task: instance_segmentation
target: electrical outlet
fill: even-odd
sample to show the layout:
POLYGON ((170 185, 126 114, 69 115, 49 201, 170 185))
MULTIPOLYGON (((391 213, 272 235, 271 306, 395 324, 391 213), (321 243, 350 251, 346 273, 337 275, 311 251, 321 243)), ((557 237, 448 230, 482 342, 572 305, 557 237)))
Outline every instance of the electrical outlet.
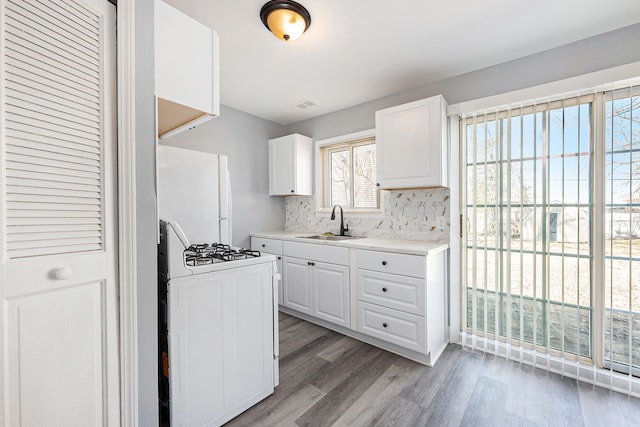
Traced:
POLYGON ((441 216, 439 217, 437 217, 436 224, 436 228, 441 231, 442 231, 445 229, 447 222, 447 217, 441 216))

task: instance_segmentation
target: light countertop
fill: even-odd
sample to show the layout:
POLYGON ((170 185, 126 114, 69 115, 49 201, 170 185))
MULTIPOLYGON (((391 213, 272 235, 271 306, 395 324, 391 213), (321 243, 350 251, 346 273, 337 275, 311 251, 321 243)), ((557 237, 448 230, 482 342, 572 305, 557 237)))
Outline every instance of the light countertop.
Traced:
POLYGON ((320 233, 307 232, 268 231, 270 232, 254 232, 250 234, 253 237, 276 239, 306 243, 319 244, 343 247, 391 252, 418 255, 428 255, 440 252, 449 248, 448 243, 443 243, 422 241, 402 240, 373 238, 365 237, 356 239, 342 240, 319 240, 303 238, 306 236, 312 236, 320 233))

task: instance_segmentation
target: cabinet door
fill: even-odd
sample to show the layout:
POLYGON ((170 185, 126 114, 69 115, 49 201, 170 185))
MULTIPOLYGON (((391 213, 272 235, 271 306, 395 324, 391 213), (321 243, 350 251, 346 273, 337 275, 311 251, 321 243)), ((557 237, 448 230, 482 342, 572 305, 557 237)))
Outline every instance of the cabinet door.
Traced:
POLYGON ((317 262, 313 262, 312 271, 314 290, 314 315, 321 319, 347 327, 349 326, 349 266, 344 266, 317 262))
POLYGON ((211 29, 160 0, 155 0, 155 78, 156 96, 177 103, 208 114, 217 114, 213 107, 214 64, 214 40, 211 29))
POLYGON ((294 141, 292 136, 274 139, 269 141, 269 191, 270 195, 284 195, 295 194, 295 172, 294 149, 294 141))
POLYGON ((308 261, 296 258, 284 257, 283 262, 284 284, 284 306, 312 315, 311 302, 311 282, 310 271, 308 261))
POLYGON ((426 99, 382 110, 376 112, 376 129, 377 175, 380 188, 393 189, 442 186, 446 186, 446 153, 445 104, 441 95, 426 99))

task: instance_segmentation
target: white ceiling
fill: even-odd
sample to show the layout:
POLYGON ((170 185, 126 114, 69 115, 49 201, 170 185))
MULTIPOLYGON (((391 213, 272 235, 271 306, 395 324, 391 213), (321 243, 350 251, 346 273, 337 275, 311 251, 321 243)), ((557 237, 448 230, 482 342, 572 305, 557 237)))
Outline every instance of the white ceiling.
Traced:
POLYGON ((239 110, 286 125, 457 75, 518 58, 640 22, 640 0, 298 0, 311 13, 312 25, 298 40, 288 43, 278 40, 264 27, 258 13, 266 0, 165 0, 170 4, 217 31, 220 37, 221 103, 239 110), (302 111, 294 105, 308 99, 317 105, 302 111))

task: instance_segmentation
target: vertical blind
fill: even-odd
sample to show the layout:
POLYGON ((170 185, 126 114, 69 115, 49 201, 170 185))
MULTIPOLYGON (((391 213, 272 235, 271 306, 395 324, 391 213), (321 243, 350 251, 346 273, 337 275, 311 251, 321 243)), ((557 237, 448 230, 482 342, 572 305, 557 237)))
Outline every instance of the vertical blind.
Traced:
POLYGON ((633 96, 634 88, 604 94, 593 90, 559 98, 464 115, 460 120, 462 195, 463 210, 462 340, 465 345, 636 394, 640 393, 640 384, 631 377, 640 365, 640 255, 640 98, 633 96), (610 367, 606 379, 594 367, 610 367), (621 379, 613 370, 625 373, 627 381, 621 379))

